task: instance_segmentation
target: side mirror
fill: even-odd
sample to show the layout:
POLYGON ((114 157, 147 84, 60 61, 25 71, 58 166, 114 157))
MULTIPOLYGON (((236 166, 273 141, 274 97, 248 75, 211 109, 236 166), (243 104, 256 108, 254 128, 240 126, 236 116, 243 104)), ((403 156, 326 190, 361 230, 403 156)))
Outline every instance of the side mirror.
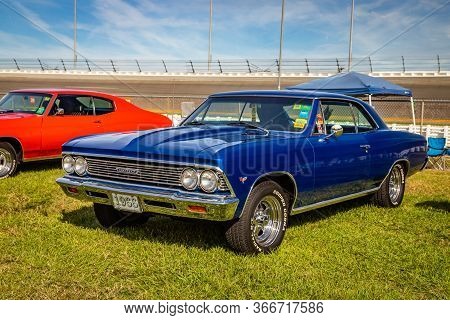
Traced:
POLYGON ((343 129, 341 125, 337 124, 336 124, 331 127, 331 133, 327 135, 323 138, 319 140, 319 142, 323 142, 328 140, 332 137, 338 138, 339 137, 343 134, 343 129))
POLYGON ((55 115, 59 116, 64 115, 65 111, 64 113, 64 109, 60 108, 59 107, 56 111, 55 115))
POLYGON ((341 125, 337 124, 336 124, 331 127, 331 133, 334 137, 338 138, 339 137, 343 134, 343 129, 341 125))

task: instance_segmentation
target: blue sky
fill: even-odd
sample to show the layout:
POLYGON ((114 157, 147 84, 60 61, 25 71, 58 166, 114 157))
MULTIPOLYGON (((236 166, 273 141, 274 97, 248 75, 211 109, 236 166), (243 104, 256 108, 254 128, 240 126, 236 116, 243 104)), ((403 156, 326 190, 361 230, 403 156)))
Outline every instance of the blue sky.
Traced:
MULTIPOLYGON (((174 1, 134 0, 78 0, 78 48, 80 53, 88 58, 191 59, 207 59, 209 12, 209 0, 174 1)), ((354 56, 362 57, 370 54, 382 47, 387 41, 419 21, 430 12, 446 3, 445 7, 376 53, 377 57, 406 56, 421 57, 450 56, 450 0, 405 0, 401 1, 383 0, 356 0, 354 39, 354 56)), ((50 33, 69 46, 73 45, 73 0, 0 0, 0 57, 8 58, 13 57, 71 58, 72 51, 52 38, 50 33), (32 21, 46 31, 45 33, 27 20, 32 21), (25 19, 9 8, 5 4, 17 10, 25 19)), ((281 0, 214 0, 213 58, 266 58, 275 59, 278 55, 281 0)), ((350 0, 286 0, 284 57, 295 59, 326 57, 347 57, 350 0)))

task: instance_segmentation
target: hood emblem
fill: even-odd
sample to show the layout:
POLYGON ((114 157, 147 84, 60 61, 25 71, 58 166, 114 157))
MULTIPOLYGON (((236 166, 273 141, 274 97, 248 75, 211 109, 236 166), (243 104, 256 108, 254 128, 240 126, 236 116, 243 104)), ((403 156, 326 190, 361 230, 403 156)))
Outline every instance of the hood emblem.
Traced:
POLYGON ((126 174, 139 175, 140 175, 141 171, 139 169, 125 168, 121 167, 117 167, 115 168, 118 173, 126 174))

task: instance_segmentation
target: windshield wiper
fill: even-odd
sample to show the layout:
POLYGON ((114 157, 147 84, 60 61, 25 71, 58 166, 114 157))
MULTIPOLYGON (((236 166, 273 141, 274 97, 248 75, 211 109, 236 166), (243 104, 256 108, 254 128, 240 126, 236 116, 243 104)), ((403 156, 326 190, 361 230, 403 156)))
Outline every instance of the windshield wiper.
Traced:
POLYGON ((183 125, 205 125, 205 123, 198 121, 192 121, 190 122, 189 122, 183 125))
POLYGON ((238 121, 234 122, 230 122, 226 124, 228 125, 235 126, 243 126, 247 128, 259 130, 263 132, 264 132, 265 135, 269 135, 270 131, 262 127, 249 123, 242 121, 238 121))
POLYGON ((12 109, 7 109, 5 110, 0 110, 0 114, 7 113, 12 113, 16 111, 12 109))

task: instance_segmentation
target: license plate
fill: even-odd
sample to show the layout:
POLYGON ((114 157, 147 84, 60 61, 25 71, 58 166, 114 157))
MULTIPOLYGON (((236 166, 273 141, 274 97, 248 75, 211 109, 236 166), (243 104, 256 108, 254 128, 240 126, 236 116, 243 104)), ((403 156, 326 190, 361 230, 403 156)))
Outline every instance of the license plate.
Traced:
POLYGON ((115 209, 123 211, 134 212, 141 213, 142 211, 137 197, 128 195, 112 193, 113 205, 115 209))

